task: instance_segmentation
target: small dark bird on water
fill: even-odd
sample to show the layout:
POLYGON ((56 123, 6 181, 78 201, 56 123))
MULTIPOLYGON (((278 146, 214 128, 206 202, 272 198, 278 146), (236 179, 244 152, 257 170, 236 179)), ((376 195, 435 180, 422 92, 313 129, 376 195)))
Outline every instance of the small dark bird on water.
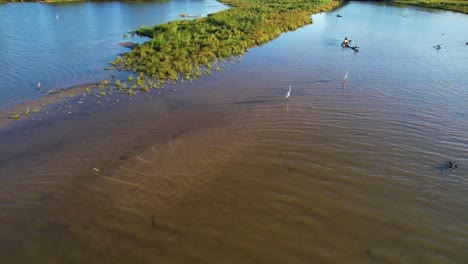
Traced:
POLYGON ((338 14, 337 17, 342 17, 342 15, 338 14))
POLYGON ((449 169, 450 171, 454 169, 458 168, 458 163, 457 165, 456 161, 452 161, 454 162, 449 162, 449 169))

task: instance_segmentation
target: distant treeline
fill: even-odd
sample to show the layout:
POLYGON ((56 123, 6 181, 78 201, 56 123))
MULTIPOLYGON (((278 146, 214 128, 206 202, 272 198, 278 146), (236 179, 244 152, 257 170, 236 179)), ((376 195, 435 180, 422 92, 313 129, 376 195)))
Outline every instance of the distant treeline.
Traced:
MULTIPOLYGON (((410 5, 437 9, 441 9, 455 11, 463 13, 468 14, 468 0, 366 0, 369 1, 374 1, 394 3, 410 5)), ((355 0, 358 1, 367 1, 365 0, 355 0)))
POLYGON ((50 3, 54 3, 73 2, 112 2, 116 1, 125 2, 168 2, 172 0, 0 0, 0 3, 4 2, 35 2, 50 3))
MULTIPOLYGON (((377 1, 390 2, 418 6, 431 8, 448 10, 455 11, 463 13, 468 14, 468 0, 368 0, 371 1, 377 1)), ((112 1, 133 2, 167 2, 172 0, 0 0, 0 2, 39 2, 50 3, 73 2, 108 2, 112 1)), ((230 2, 228 1, 218 0, 221 2, 230 2)), ((359 1, 366 1, 364 0, 356 0, 359 1)), ((311 0, 312 2, 315 0, 311 0)))
POLYGON ((442 0, 444 1, 436 0, 395 0, 392 2, 398 3, 418 6, 425 7, 440 9, 455 11, 463 13, 468 14, 468 0, 442 0))

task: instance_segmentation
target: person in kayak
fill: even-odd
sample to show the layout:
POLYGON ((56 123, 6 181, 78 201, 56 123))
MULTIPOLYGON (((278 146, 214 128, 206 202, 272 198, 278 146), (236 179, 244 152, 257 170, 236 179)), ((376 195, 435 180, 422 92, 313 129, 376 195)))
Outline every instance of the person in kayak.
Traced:
POLYGON ((349 47, 351 41, 346 37, 345 38, 342 43, 341 45, 344 47, 349 47))

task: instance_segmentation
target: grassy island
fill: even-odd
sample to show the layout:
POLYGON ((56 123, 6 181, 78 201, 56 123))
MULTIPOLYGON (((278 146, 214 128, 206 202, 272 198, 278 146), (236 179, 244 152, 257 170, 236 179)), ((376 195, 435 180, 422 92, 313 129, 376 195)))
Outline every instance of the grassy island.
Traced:
MULTIPOLYGON (((132 71, 138 74, 138 78, 129 77, 130 87, 137 88, 145 91, 151 88, 156 88, 166 80, 176 81, 185 79, 190 80, 210 73, 212 69, 220 70, 225 60, 242 55, 250 48, 263 44, 278 37, 281 33, 294 30, 307 24, 312 23, 311 14, 332 9, 341 3, 336 0, 319 0, 315 1, 305 0, 222 0, 222 2, 229 4, 231 8, 202 18, 179 20, 151 27, 143 27, 132 33, 151 38, 151 40, 138 46, 130 52, 114 60, 113 66, 120 70, 132 71)), ((119 82, 118 86, 122 87, 119 82)))
MULTIPOLYGON (((151 88, 157 88, 163 83, 168 80, 175 82, 181 80, 191 80, 205 74, 210 74, 213 69, 217 71, 222 68, 226 60, 242 56, 248 49, 268 42, 278 37, 281 33, 294 30, 307 24, 312 23, 311 14, 332 9, 340 5, 341 0, 220 0, 232 8, 202 18, 178 20, 152 27, 143 27, 131 33, 151 38, 148 42, 138 46, 130 52, 114 60, 112 64, 116 69, 134 72, 138 77, 129 76, 128 85, 117 82, 116 87, 120 90, 125 90, 132 94, 136 89, 147 91, 151 88)), ((446 0, 442 2, 431 0, 395 0, 395 2, 455 10, 466 13, 467 0, 446 0)), ((99 86, 102 89, 107 87, 108 81, 99 86)))

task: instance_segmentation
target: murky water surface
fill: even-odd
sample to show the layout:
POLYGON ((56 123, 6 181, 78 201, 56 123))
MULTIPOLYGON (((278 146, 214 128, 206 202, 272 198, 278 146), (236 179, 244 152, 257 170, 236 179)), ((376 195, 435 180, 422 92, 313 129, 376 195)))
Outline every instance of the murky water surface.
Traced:
POLYGON ((228 63, 224 71, 197 80, 192 84, 179 84, 131 98, 119 95, 107 98, 86 97, 81 105, 76 98, 65 102, 66 110, 54 104, 26 122, 16 122, 0 131, 0 235, 0 257, 10 263, 156 263, 467 263, 468 232, 468 151, 468 48, 466 44, 468 16, 458 13, 354 2, 335 11, 313 16, 314 24, 286 34, 266 45, 252 49, 238 62, 228 63), (346 35, 362 49, 358 52, 338 46, 346 35), (448 172, 448 161, 457 161, 459 168, 448 172), (287 101, 284 97, 290 83, 293 91, 287 101), (439 51, 432 47, 443 43, 439 51))

